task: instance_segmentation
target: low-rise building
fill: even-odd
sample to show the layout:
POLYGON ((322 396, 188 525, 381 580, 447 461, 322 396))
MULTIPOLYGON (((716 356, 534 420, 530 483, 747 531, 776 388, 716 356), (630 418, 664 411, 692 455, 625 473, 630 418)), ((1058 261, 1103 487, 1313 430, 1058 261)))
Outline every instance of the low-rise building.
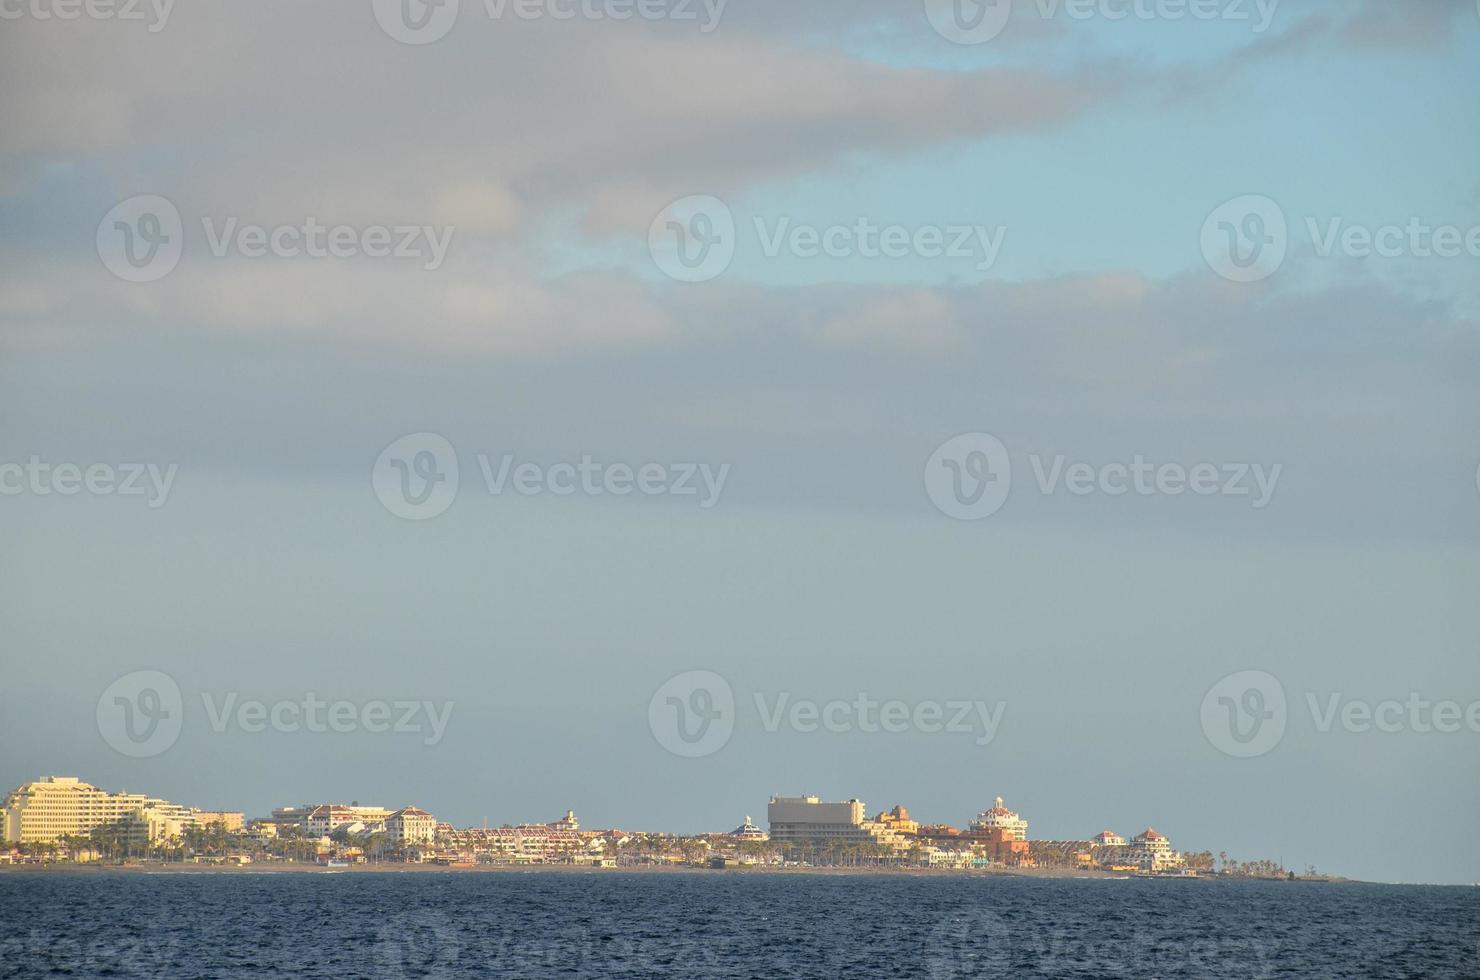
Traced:
POLYGON ((730 836, 741 842, 764 842, 770 840, 770 835, 763 829, 753 823, 751 818, 748 814, 741 825, 731 832, 730 836))

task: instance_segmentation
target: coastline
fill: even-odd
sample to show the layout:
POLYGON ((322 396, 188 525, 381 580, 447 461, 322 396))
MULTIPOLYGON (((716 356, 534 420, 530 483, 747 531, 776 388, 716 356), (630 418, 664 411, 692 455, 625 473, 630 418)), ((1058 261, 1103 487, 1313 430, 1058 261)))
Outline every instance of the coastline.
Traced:
MULTIPOLYGON (((770 867, 764 866, 717 868, 686 866, 637 866, 613 868, 597 868, 566 865, 486 865, 469 868, 428 864, 384 863, 336 868, 310 863, 277 862, 252 865, 199 865, 172 863, 143 863, 124 865, 76 864, 0 865, 0 874, 14 873, 109 875, 119 874, 224 875, 332 874, 547 874, 592 876, 633 874, 648 875, 725 875, 949 878, 1008 877, 1041 879, 1130 880, 1139 876, 1083 869, 1002 868, 962 870, 948 869, 867 867, 770 867)), ((1284 882, 1288 879, 1222 878, 1213 875, 1190 878, 1141 876, 1142 880, 1203 881, 1226 880, 1262 880, 1284 882)), ((1314 879, 1293 878, 1290 883, 1351 883, 1351 878, 1322 878, 1314 879)))

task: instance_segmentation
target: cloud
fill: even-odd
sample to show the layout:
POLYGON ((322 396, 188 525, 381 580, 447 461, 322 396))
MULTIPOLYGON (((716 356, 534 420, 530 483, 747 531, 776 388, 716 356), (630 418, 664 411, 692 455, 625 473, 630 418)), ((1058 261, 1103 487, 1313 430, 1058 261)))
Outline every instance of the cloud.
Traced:
POLYGON ((111 22, 7 22, 0 65, 0 169, 14 182, 44 163, 63 159, 102 165, 121 195, 143 186, 192 200, 204 211, 252 205, 337 220, 391 208, 424 216, 469 213, 469 224, 503 233, 553 207, 589 207, 589 226, 602 232, 641 226, 668 201, 699 188, 722 193, 763 181, 836 169, 862 154, 905 154, 982 137, 1059 126, 1113 97, 1124 82, 1114 69, 949 71, 887 66, 849 54, 739 30, 699 36, 631 23, 488 22, 477 6, 466 10, 457 30, 427 50, 394 43, 376 28, 365 4, 263 2, 182 10, 157 35, 111 22))

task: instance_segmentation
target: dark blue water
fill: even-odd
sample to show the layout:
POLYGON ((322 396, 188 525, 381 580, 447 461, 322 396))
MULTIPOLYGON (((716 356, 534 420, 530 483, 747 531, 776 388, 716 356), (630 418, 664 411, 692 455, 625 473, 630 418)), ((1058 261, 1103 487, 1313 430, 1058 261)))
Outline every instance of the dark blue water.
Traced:
POLYGON ((1244 978, 1264 977, 1443 978, 1480 976, 1480 889, 1268 882, 1049 880, 996 877, 853 877, 754 875, 633 875, 607 874, 0 874, 0 977, 323 978, 853 978, 1079 977, 1244 978))

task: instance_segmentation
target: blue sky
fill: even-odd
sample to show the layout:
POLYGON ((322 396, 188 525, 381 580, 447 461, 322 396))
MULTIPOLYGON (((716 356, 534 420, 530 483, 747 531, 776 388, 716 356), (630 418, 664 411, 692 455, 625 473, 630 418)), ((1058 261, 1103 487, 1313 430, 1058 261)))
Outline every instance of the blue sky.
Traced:
POLYGON ((1319 256, 1305 224, 1480 226, 1479 17, 1472 3, 1283 3, 1265 34, 1231 23, 1041 20, 1025 2, 1001 37, 969 48, 945 41, 915 3, 737 1, 710 35, 675 23, 490 22, 473 3, 435 44, 398 44, 361 2, 176 10, 158 33, 124 22, 5 22, 0 56, 0 463, 179 465, 168 499, 24 491, 0 495, 0 785, 56 773, 250 814, 314 799, 416 803, 460 824, 548 819, 574 806, 589 825, 728 830, 776 793, 818 792, 959 825, 1003 794, 1043 838, 1160 828, 1177 844, 1383 880, 1472 882, 1477 733, 1320 731, 1306 699, 1480 701, 1480 438, 1479 258, 1319 256), (355 733, 212 731, 204 696, 290 701, 310 692, 354 701, 411 698, 456 704, 444 741, 355 733), (476 460, 507 454, 543 468, 589 454, 608 463, 729 465, 722 498, 490 495, 476 460), (1006 704, 998 735, 765 732, 752 701, 857 696, 1006 704), (213 255, 204 223, 296 227, 310 217, 328 226, 451 229, 444 264, 409 258, 213 255), (810 226, 1004 227, 1000 258, 764 255, 754 219, 810 226), (1036 486, 1034 466, 1116 467, 1140 456, 1159 465, 1280 468, 1273 496, 1073 493, 1036 486), (675 756, 649 726, 649 699, 672 677, 701 669, 725 676, 739 704, 730 741, 700 760, 675 756), (383 450, 413 432, 446 437, 462 469, 457 499, 440 517, 408 522, 383 507, 371 475, 383 450), (143 669, 167 672, 182 690, 183 730, 166 752, 141 759, 115 752, 96 713, 109 684, 143 669), (1230 757, 1199 719, 1205 693, 1245 669, 1273 674, 1290 700, 1284 740, 1257 758, 1230 757), (1230 282, 1201 238, 1210 213, 1241 194, 1272 198, 1288 219, 1288 258, 1266 279, 1230 282), (931 496, 931 454, 963 432, 995 435, 1012 461, 1011 489, 999 513, 953 521, 931 496), (723 200, 736 220, 733 261, 705 282, 674 282, 649 245, 671 202, 699 193, 723 200), (153 282, 124 282, 111 270, 105 213, 142 194, 164 195, 182 216, 183 257, 153 282), (1393 799, 1425 847, 1374 848, 1374 809, 1393 799))

